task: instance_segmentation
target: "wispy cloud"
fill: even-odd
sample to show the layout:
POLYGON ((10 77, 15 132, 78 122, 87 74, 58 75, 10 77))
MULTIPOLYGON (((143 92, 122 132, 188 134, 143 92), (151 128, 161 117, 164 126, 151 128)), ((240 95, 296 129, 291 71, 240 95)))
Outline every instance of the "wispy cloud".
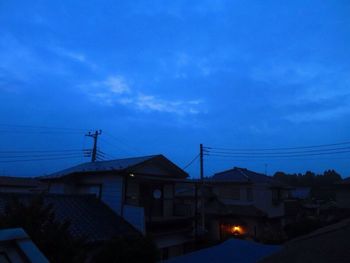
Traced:
POLYGON ((170 113, 180 115, 193 115, 201 112, 200 107, 203 101, 199 99, 193 100, 172 100, 163 98, 153 94, 148 94, 132 89, 128 81, 122 76, 117 75, 106 78, 105 80, 93 82, 89 84, 81 85, 83 89, 93 101, 110 106, 119 105, 123 105, 130 108, 144 112, 153 112, 170 113))
POLYGON ((71 50, 58 46, 54 46, 49 49, 57 55, 72 60, 72 61, 80 63, 89 67, 93 69, 95 69, 97 68, 96 64, 90 61, 86 56, 86 55, 81 52, 79 52, 71 50))
POLYGON ((332 108, 319 110, 319 111, 302 112, 291 114, 287 116, 286 115, 286 119, 294 123, 301 123, 319 121, 326 121, 338 119, 350 114, 350 105, 346 106, 345 104, 344 106, 340 106, 332 108))

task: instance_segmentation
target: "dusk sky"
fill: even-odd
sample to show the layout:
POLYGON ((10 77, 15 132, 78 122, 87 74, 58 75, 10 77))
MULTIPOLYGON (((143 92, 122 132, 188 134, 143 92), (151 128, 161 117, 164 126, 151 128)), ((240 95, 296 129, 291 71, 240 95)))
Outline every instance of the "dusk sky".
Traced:
MULTIPOLYGON (((89 160, 83 157, 54 160, 27 161, 38 156, 27 155, 25 162, 7 162, 5 151, 46 151, 91 148, 92 140, 83 135, 90 130, 103 129, 99 145, 100 150, 115 158, 129 157, 162 153, 182 168, 198 154, 200 142, 207 146, 239 149, 295 147, 350 142, 350 0, 304 0, 286 1, 270 0, 132 1, 29 1, 1 0, 0 5, 0 132, 0 175, 30 176, 46 174, 89 160)), ((292 158, 223 158, 212 156, 205 156, 205 175, 238 166, 261 172, 272 174, 277 171, 294 172, 336 170, 344 177, 350 176, 350 153, 292 158)), ((193 177, 198 177, 198 159, 186 170, 193 177)))

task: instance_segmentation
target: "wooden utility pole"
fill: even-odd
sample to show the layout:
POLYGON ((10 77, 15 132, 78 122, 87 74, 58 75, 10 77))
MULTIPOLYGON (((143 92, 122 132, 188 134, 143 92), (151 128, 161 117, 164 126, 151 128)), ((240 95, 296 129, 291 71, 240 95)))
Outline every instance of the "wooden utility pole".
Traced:
POLYGON ((97 146, 98 136, 102 134, 102 130, 97 130, 93 133, 89 131, 88 134, 84 135, 92 138, 93 138, 94 142, 91 156, 91 162, 95 162, 96 161, 97 153, 97 146))
POLYGON ((204 201, 205 203, 204 194, 204 173, 203 156, 204 156, 203 151, 203 144, 200 144, 200 175, 201 185, 200 189, 201 201, 201 230, 204 231, 205 229, 205 214, 204 201))

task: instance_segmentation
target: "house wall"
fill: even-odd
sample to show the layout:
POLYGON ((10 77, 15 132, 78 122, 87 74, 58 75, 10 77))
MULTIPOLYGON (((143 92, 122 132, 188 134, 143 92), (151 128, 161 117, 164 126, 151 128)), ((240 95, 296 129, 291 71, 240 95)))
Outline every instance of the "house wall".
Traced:
POLYGON ((341 208, 350 208, 350 186, 347 190, 346 188, 341 189, 337 189, 336 192, 336 199, 337 205, 341 208))
POLYGON ((80 178, 77 182, 80 184, 101 185, 101 194, 100 199, 106 204, 114 211, 120 215, 121 215, 121 211, 123 194, 123 177, 116 175, 91 175, 85 176, 80 178))
POLYGON ((223 199, 233 205, 253 205, 264 212, 270 217, 278 217, 284 215, 284 209, 283 198, 287 197, 288 193, 285 191, 281 192, 281 202, 273 202, 273 194, 272 190, 269 185, 263 184, 245 185, 241 185, 227 184, 225 185, 215 185, 213 188, 213 192, 221 199, 223 199))
POLYGON ((0 186, 0 192, 3 193, 32 193, 36 191, 36 188, 30 187, 24 187, 8 186, 0 186))
POLYGON ((174 190, 173 185, 169 184, 171 185, 164 185, 163 190, 163 196, 164 194, 163 201, 163 216, 165 217, 174 215, 174 190))
POLYGON ((74 178, 74 181, 66 182, 54 182, 50 184, 49 191, 50 193, 61 194, 95 194, 107 205, 114 211, 118 214, 121 215, 123 184, 123 177, 116 175, 87 175, 83 176, 74 178), (96 192, 101 189, 100 193, 96 192), (98 195, 101 194, 101 196, 98 195))
POLYGON ((241 205, 249 205, 253 204, 254 196, 253 194, 253 200, 249 200, 247 192, 247 188, 248 188, 252 189, 250 185, 239 185, 228 184, 224 185, 215 185, 213 188, 213 192, 221 199, 229 200, 230 204, 241 205))
POLYGON ((58 194, 64 194, 65 192, 65 184, 61 182, 52 182, 54 183, 49 183, 49 193, 58 194))
POLYGON ((126 220, 142 233, 145 234, 145 217, 144 208, 130 205, 125 205, 124 207, 123 216, 125 220, 126 220))
POLYGON ((142 174, 146 174, 154 176, 162 176, 175 177, 168 170, 164 168, 159 165, 155 164, 149 164, 146 166, 144 166, 134 170, 135 175, 136 174, 138 173, 142 174))
POLYGON ((273 194, 272 190, 269 185, 263 184, 255 184, 253 188, 254 201, 254 205, 259 209, 267 213, 268 217, 279 217, 284 215, 284 211, 283 194, 282 192, 281 199, 279 202, 273 202, 273 194))

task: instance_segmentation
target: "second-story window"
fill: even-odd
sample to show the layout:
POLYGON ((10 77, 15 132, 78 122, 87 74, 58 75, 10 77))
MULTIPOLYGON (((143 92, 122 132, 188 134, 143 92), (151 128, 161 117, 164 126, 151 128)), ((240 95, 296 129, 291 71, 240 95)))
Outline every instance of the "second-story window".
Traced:
POLYGON ((281 201, 282 199, 281 194, 281 190, 279 189, 272 189, 272 200, 273 204, 278 205, 281 201))
POLYGON ((235 200, 240 200, 240 188, 237 186, 233 186, 231 189, 231 198, 235 200))
POLYGON ((247 197, 247 201, 253 201, 253 192, 251 187, 247 187, 249 188, 246 188, 247 197))

